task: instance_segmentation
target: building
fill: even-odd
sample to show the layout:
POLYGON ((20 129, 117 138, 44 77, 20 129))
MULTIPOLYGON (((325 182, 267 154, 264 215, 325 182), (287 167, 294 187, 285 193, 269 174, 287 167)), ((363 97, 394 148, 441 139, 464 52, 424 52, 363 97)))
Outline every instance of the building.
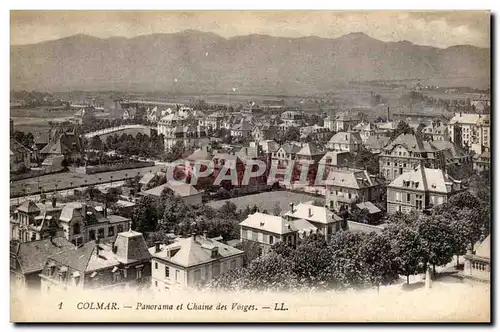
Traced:
POLYGON ((223 128, 224 119, 228 116, 222 112, 218 111, 211 114, 199 120, 199 125, 203 126, 213 131, 223 128))
POLYGON ((31 150, 26 147, 14 139, 12 137, 10 140, 10 172, 13 173, 25 171, 29 170, 31 166, 31 150))
POLYGON ((448 132, 448 126, 445 124, 441 122, 437 122, 437 123, 433 121, 433 122, 423 128, 422 129, 422 133, 426 139, 437 142, 441 141, 445 141, 450 139, 448 132))
POLYGON ((279 149, 272 153, 272 160, 276 162, 277 162, 278 166, 283 166, 285 167, 295 160, 296 155, 298 151, 300 151, 302 147, 298 145, 286 142, 279 147, 279 149))
POLYGON ((67 204, 63 207, 60 215, 58 219, 58 226, 63 230, 65 239, 78 246, 85 243, 99 239, 104 242, 114 241, 118 233, 124 232, 130 228, 131 219, 116 215, 107 215, 107 210, 105 207, 101 213, 95 208, 85 203, 73 202, 67 204))
POLYGON ((451 165, 467 165, 472 167, 472 162, 473 160, 472 153, 465 150, 459 145, 452 142, 448 140, 441 140, 437 141, 433 141, 432 144, 436 149, 443 151, 446 166, 451 165))
POLYGON ((333 135, 327 144, 327 147, 329 150, 336 151, 357 152, 359 150, 363 143, 359 133, 349 132, 339 132, 333 135))
POLYGON ((490 147, 490 115, 476 114, 455 113, 455 116, 448 122, 448 132, 451 140, 456 143, 460 144, 464 148, 473 150, 475 153, 480 154, 485 151, 489 151, 490 147), (460 138, 460 142, 456 140, 460 138), (456 132, 456 131, 458 131, 458 136, 456 132))
POLYGON ((81 125, 90 125, 95 121, 95 117, 94 113, 95 109, 92 107, 86 107, 88 108, 83 108, 76 112, 73 117, 72 120, 73 122, 78 124, 81 125))
POLYGON ((190 237, 177 239, 174 243, 167 245, 157 243, 154 247, 150 248, 152 275, 151 281, 153 290, 162 291, 172 289, 179 289, 193 287, 201 282, 205 282, 230 270, 234 270, 243 266, 243 260, 244 252, 240 250, 204 236, 199 235, 195 235, 190 237))
POLYGON ((205 127, 187 124, 186 120, 175 113, 171 113, 164 116, 158 121, 157 126, 158 135, 162 134, 164 137, 164 146, 166 151, 170 150, 175 144, 181 144, 186 149, 197 148, 207 144, 209 140, 207 131, 205 127))
POLYGON ((377 154, 377 155, 381 153, 384 147, 388 146, 387 145, 390 141, 390 137, 383 135, 377 135, 376 137, 372 137, 371 139, 364 143, 364 147, 370 152, 373 154, 377 154))
POLYGON ((353 158, 352 154, 348 152, 343 152, 329 151, 324 154, 324 156, 320 159, 319 164, 320 166, 324 167, 325 173, 327 174, 332 171, 349 167, 353 163, 353 158))
POLYGON ((11 235, 11 239, 22 243, 44 239, 54 236, 59 235, 63 236, 62 230, 60 230, 58 223, 59 216, 63 208, 54 201, 52 204, 44 204, 40 203, 36 204, 31 200, 27 200, 15 209, 10 218, 11 235))
POLYGON ((310 231, 311 228, 304 229, 302 225, 300 228, 296 221, 300 220, 304 220, 313 225, 316 230, 315 232, 324 236, 327 241, 331 235, 342 229, 342 219, 340 217, 323 206, 316 206, 311 203, 300 203, 297 205, 291 204, 291 209, 283 216, 289 221, 295 222, 295 227, 301 232, 310 231))
POLYGON ((336 131, 336 125, 335 118, 330 116, 326 116, 324 120, 324 128, 328 129, 330 131, 336 131))
POLYGON ((263 253, 268 252, 273 244, 280 242, 283 242, 292 246, 296 246, 299 237, 298 230, 293 221, 280 216, 275 216, 257 212, 250 215, 243 221, 239 224, 241 233, 240 237, 242 241, 252 241, 257 243, 261 246, 263 253))
POLYGON ((309 143, 305 143, 296 154, 295 159, 296 160, 303 162, 308 162, 306 163, 314 164, 318 163, 321 158, 325 155, 325 153, 321 147, 317 144, 313 142, 309 143))
POLYGON ((165 189, 169 189, 176 195, 182 198, 185 203, 189 205, 202 205, 202 194, 193 186, 187 183, 183 183, 179 182, 177 183, 171 182, 173 183, 167 183, 139 193, 140 195, 149 196, 153 196, 160 197, 162 193, 165 189))
POLYGON ((384 148, 379 156, 379 173, 388 180, 392 181, 405 172, 411 172, 418 166, 422 164, 426 167, 431 168, 442 169, 446 166, 444 151, 430 142, 424 140, 419 136, 411 134, 401 134, 384 148))
POLYGON ((300 127, 304 125, 304 119, 303 114, 297 111, 286 111, 281 114, 281 119, 282 123, 280 126, 285 132, 288 128, 293 127, 300 127))
POLYGON ((379 130, 373 123, 369 122, 361 122, 356 125, 352 127, 352 132, 360 133, 359 134, 361 139, 363 143, 363 144, 373 139, 379 135, 379 134, 383 134, 383 130, 379 130))
POLYGON ((252 137, 253 137, 254 141, 259 142, 266 140, 269 138, 271 133, 277 131, 277 128, 274 127, 269 124, 263 124, 259 125, 255 125, 251 133, 252 137))
POLYGON ((485 94, 484 94, 472 99, 470 103, 470 105, 474 107, 476 111, 481 112, 487 111, 490 109, 491 105, 490 96, 485 94))
POLYGON ((118 233, 115 242, 107 244, 95 240, 73 249, 64 250, 49 257, 46 262, 40 274, 42 292, 47 293, 53 290, 63 290, 70 291, 75 289, 83 289, 87 290, 96 289, 119 291, 129 288, 149 287, 150 283, 151 272, 150 255, 145 241, 141 233, 133 231, 118 233))
POLYGON ((418 166, 415 170, 401 174, 387 186, 387 214, 393 214, 397 212, 408 213, 412 211, 423 211, 431 209, 435 206, 446 203, 451 196, 467 189, 461 182, 453 179, 441 169, 435 169, 418 166))
POLYGON ((151 123, 156 124, 159 120, 161 117, 160 113, 157 107, 155 106, 154 108, 150 110, 149 107, 146 111, 146 118, 149 123, 151 123))
POLYGON ((382 180, 373 175, 370 175, 366 170, 352 169, 340 169, 329 172, 326 182, 326 202, 325 202, 330 209, 338 211, 342 208, 346 208, 350 209, 356 203, 368 201, 376 202, 380 200, 381 192, 384 184, 382 180))
POLYGON ((465 256, 464 270, 463 271, 464 276, 473 279, 484 281, 490 281, 491 264, 491 240, 489 234, 483 241, 477 244, 474 251, 469 250, 465 256))
POLYGON ((82 140, 74 128, 73 130, 67 131, 63 129, 58 129, 53 133, 50 141, 44 148, 39 151, 40 155, 45 158, 51 157, 64 156, 65 161, 72 162, 82 160, 83 156, 83 147, 82 140))
POLYGON ((351 126, 351 128, 355 126, 360 122, 361 122, 361 115, 359 112, 350 110, 346 110, 338 113, 335 117, 335 127, 334 131, 338 132, 345 131, 347 131, 351 126))
POLYGON ((304 126, 299 128, 300 134, 301 139, 304 139, 311 135, 311 137, 318 139, 323 139, 329 134, 329 130, 323 126, 319 126, 316 124, 312 126, 304 126))
POLYGON ((251 123, 243 119, 242 119, 231 128, 230 134, 232 137, 243 138, 247 138, 251 136, 253 127, 252 127, 251 123))
POLYGON ((65 250, 74 249, 74 245, 62 237, 52 237, 30 242, 26 242, 22 243, 17 241, 11 241, 10 248, 10 271, 11 283, 16 287, 24 287, 33 290, 40 290, 41 281, 39 276, 48 258, 53 255, 65 250))
POLYGON ((490 152, 483 152, 482 154, 478 155, 475 156, 473 162, 473 168, 476 172, 489 171, 491 168, 491 157, 490 152))

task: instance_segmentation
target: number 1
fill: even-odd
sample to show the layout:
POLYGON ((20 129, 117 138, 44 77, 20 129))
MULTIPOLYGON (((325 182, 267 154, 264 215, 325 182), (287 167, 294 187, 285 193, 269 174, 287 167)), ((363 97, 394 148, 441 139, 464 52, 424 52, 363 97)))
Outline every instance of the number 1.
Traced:
POLYGON ((58 306, 59 306, 59 309, 62 309, 63 303, 64 302, 60 302, 58 306))

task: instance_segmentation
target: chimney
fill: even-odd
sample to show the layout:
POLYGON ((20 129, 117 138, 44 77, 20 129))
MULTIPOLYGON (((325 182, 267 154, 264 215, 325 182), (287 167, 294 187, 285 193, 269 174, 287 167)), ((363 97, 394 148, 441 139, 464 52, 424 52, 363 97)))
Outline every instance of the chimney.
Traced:
POLYGON ((161 251, 160 248, 160 244, 162 243, 158 241, 156 242, 155 243, 155 252, 157 253, 161 251))
POLYGON ((56 207, 57 199, 55 195, 53 195, 52 198, 52 207, 54 208, 56 207))
POLYGON ((290 203, 291 211, 293 214, 294 212, 294 203, 290 203))
POLYGON ((308 216, 311 217, 312 217, 312 210, 309 206, 308 212, 308 216))
POLYGON ((387 107, 387 122, 391 121, 390 120, 390 109, 388 105, 387 107))
POLYGON ((206 240, 207 236, 207 231, 204 231, 203 234, 203 236, 206 240))

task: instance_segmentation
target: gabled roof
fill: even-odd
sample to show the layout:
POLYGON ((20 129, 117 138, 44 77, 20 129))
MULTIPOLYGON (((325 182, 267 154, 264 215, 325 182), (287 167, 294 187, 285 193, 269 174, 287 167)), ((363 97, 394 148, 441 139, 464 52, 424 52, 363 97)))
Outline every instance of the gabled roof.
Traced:
POLYGON ((115 241, 114 246, 116 251, 115 256, 118 261, 125 264, 128 264, 141 261, 148 260, 150 259, 150 254, 143 236, 142 233, 137 232, 132 230, 126 232, 118 233, 117 237, 115 241))
POLYGON ((350 144, 348 145, 355 144, 362 144, 362 141, 360 136, 359 133, 347 132, 339 132, 332 136, 332 137, 329 142, 329 144, 350 144))
POLYGON ((32 213, 38 213, 41 211, 39 207, 32 201, 30 200, 26 200, 18 207, 17 208, 18 211, 31 214, 32 213))
POLYGON ((358 189, 367 188, 380 185, 382 184, 382 181, 372 176, 365 170, 334 170, 329 173, 326 182, 325 180, 326 185, 333 186, 337 186, 347 188, 358 189))
POLYGON ((64 132, 59 134, 54 135, 52 139, 45 147, 40 150, 40 153, 45 154, 63 154, 70 153, 76 151, 81 151, 81 144, 80 139, 77 134, 70 132, 64 132), (72 148, 74 144, 75 148, 72 148))
POLYGON ((438 169, 425 168, 418 166, 416 169, 410 172, 406 172, 400 175, 388 185, 390 187, 405 188, 405 183, 410 183, 410 188, 447 194, 464 188, 463 187, 460 181, 455 180, 442 170, 438 169), (415 183, 415 186, 412 186, 411 183, 415 183))
POLYGON ((294 206, 293 211, 286 212, 285 216, 289 216, 298 219, 304 219, 311 222, 326 224, 334 223, 343 219, 323 206, 316 206, 312 204, 308 203, 300 203, 296 206, 294 206))
POLYGON ((20 243, 15 243, 11 248, 11 253, 15 255, 18 260, 21 269, 24 274, 31 273, 42 270, 45 263, 48 257, 62 251, 75 248, 75 246, 64 238, 62 237, 54 237, 35 241, 20 243))
POLYGON ((460 158, 465 157, 470 155, 463 149, 463 148, 456 144, 450 141, 444 140, 440 141, 433 141, 432 144, 437 150, 448 150, 452 156, 452 157, 456 158, 460 158))
POLYGON ((387 151, 391 151, 395 146, 401 145, 407 149, 408 151, 421 153, 423 152, 432 153, 440 150, 436 147, 435 147, 429 142, 424 140, 420 137, 413 134, 401 134, 383 149, 387 151))
POLYGON ((10 155, 19 154, 29 153, 31 150, 26 147, 14 139, 12 137, 10 140, 10 155))
POLYGON ((234 125, 231 129, 231 130, 244 131, 250 131, 252 130, 252 126, 249 121, 241 120, 240 122, 234 125))
POLYGON ((217 241, 203 236, 197 235, 196 237, 182 238, 169 245, 160 245, 160 251, 156 252, 156 247, 149 248, 149 253, 154 257, 185 267, 189 267, 210 262, 216 260, 243 254, 245 252, 217 241), (212 258, 212 251, 217 247, 217 256, 212 258), (174 253, 172 256, 169 252, 174 253))
POLYGON ((279 216, 275 216, 257 212, 250 215, 243 221, 238 225, 249 227, 249 228, 263 230, 275 234, 285 234, 297 231, 297 230, 294 224, 279 216))
POLYGON ((159 197, 165 188, 171 189, 174 193, 182 197, 186 197, 198 194, 198 190, 191 185, 186 183, 167 183, 145 191, 140 194, 146 195, 150 195, 159 197))
POLYGON ((314 156, 320 155, 324 154, 324 152, 318 144, 311 142, 312 143, 308 143, 304 144, 302 148, 296 153, 297 155, 314 156))
POLYGON ((301 150, 301 146, 294 144, 293 144, 286 142, 287 143, 282 144, 280 148, 281 148, 286 152, 284 153, 291 154, 295 154, 299 151, 301 150))
POLYGON ((361 210, 366 209, 368 210, 370 214, 373 214, 381 212, 381 210, 375 205, 371 202, 369 201, 365 201, 367 202, 362 202, 355 205, 361 210))

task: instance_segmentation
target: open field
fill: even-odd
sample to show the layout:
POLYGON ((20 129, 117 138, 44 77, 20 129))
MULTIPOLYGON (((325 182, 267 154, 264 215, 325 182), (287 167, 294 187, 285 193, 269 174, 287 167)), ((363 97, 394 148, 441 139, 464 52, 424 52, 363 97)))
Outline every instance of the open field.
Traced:
POLYGON ((290 208, 290 203, 297 203, 317 200, 324 203, 324 198, 318 197, 304 193, 298 193, 287 191, 273 191, 238 197, 229 199, 209 202, 208 205, 216 209, 222 207, 226 202, 230 202, 236 205, 237 210, 243 210, 248 206, 253 207, 254 205, 258 206, 261 211, 266 210, 270 213, 273 213, 274 206, 278 204, 282 212, 288 211, 290 208))
POLYGON ((34 193, 39 191, 39 186, 43 187, 43 191, 52 191, 56 189, 56 183, 58 190, 60 190, 71 187, 109 182, 113 175, 113 181, 117 181, 136 176, 138 174, 143 175, 149 172, 156 172, 165 167, 163 166, 154 166, 150 167, 123 170, 93 174, 65 173, 59 173, 46 175, 12 182, 10 186, 10 193, 11 197, 21 194, 22 196, 24 188, 29 193, 34 193))

